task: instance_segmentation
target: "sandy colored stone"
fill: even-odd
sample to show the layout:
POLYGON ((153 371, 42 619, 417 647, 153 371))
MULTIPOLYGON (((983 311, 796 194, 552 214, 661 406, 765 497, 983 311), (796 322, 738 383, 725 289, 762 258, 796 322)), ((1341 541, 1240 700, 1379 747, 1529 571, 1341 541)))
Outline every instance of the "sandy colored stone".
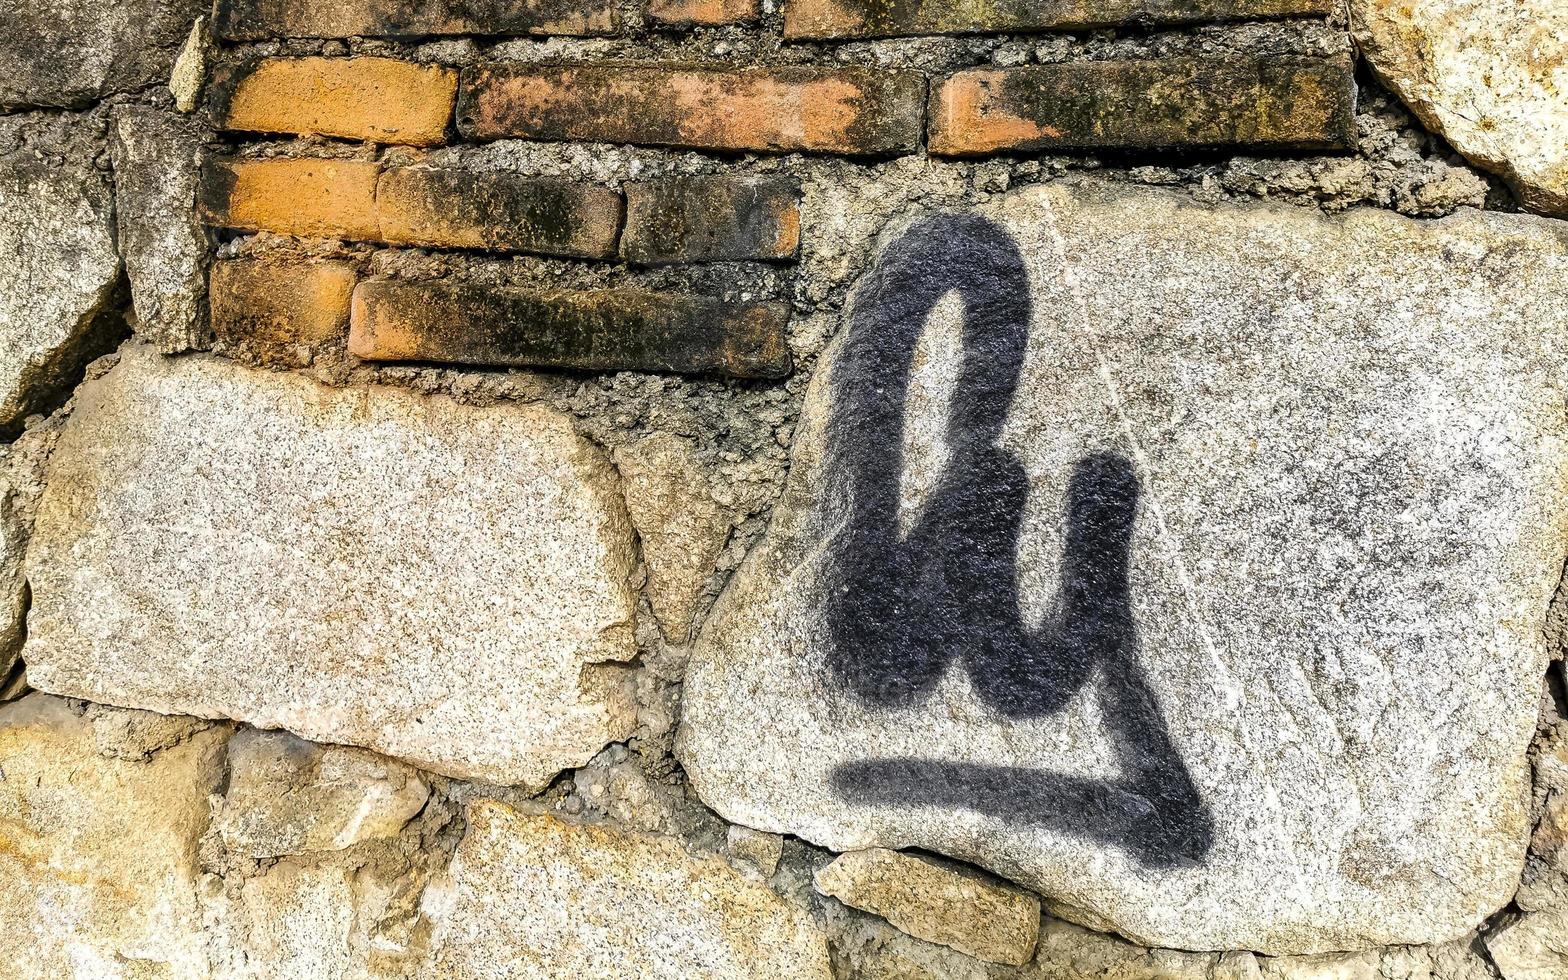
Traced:
POLYGON ((447 774, 536 787, 631 732, 636 720, 623 661, 633 656, 632 534, 610 462, 562 414, 537 406, 470 407, 393 388, 327 389, 295 375, 253 371, 207 357, 161 358, 142 347, 128 347, 114 371, 76 391, 76 408, 52 457, 27 564, 34 597, 25 656, 38 689, 169 713, 232 718, 321 741, 363 746, 447 774))
POLYGON ((198 874, 197 841, 208 825, 208 796, 220 784, 225 730, 209 729, 143 763, 108 758, 97 751, 90 722, 59 699, 34 694, 0 709, 0 917, 0 959, 8 976, 23 978, 59 977, 205 979, 210 975, 196 894, 198 874))
POLYGON ((746 862, 754 866, 766 876, 771 876, 776 872, 782 856, 783 839, 780 835, 765 833, 738 826, 727 827, 724 852, 729 856, 746 862))
POLYGON ((172 66, 169 81, 169 89, 179 112, 192 113, 199 102, 206 79, 209 51, 208 18, 204 15, 196 18, 172 66))
POLYGON ((1350 0, 1354 36, 1374 71, 1423 121, 1473 163, 1507 179, 1527 207, 1547 214, 1568 215, 1568 67, 1568 6, 1557 2, 1490 2, 1486 0, 1350 0))
POLYGON ((695 858, 673 839, 640 835, 604 826, 575 825, 547 815, 522 814, 500 803, 481 801, 469 806, 467 830, 445 879, 427 890, 422 908, 432 921, 430 974, 461 979, 505 975, 557 980, 592 977, 604 980, 830 980, 825 939, 808 914, 719 858, 695 858))
POLYGON ((1040 926, 1040 902, 1037 897, 995 882, 896 851, 881 848, 845 853, 816 872, 814 879, 816 890, 857 908, 885 918, 896 928, 918 938, 948 946, 987 961, 1017 966, 1028 963, 1033 957, 1040 926))
POLYGON ((200 179, 199 159, 208 134, 194 121, 165 110, 133 105, 114 108, 110 144, 114 172, 118 243, 130 283, 137 335, 168 354, 210 346, 204 299, 209 241, 197 209, 200 179))
POLYGON ((1486 937, 1485 942, 1487 950, 1504 980, 1561 980, 1568 975, 1568 909, 1559 909, 1535 912, 1519 917, 1486 937))
POLYGON ((615 450, 615 461, 623 479, 629 514, 642 542, 644 562, 648 565, 648 595, 667 641, 683 644, 689 638, 699 599, 731 532, 731 518, 713 498, 710 475, 691 440, 669 433, 657 433, 615 450))
POLYGON ((0 147, 13 135, 24 145, 0 156, 0 282, 7 284, 0 292, 0 429, 13 429, 27 414, 59 397, 69 378, 90 355, 114 310, 121 267, 115 245, 112 191, 106 175, 96 169, 93 161, 99 147, 90 122, 75 117, 31 115, 0 119, 0 147))
POLYGON ((1384 975, 1381 969, 1381 957, 1377 951, 1363 951, 1351 953, 1331 953, 1308 956, 1264 957, 1258 959, 1260 974, 1263 980, 1383 980, 1384 975))
POLYGON ((42 490, 43 466, 57 438, 58 426, 51 422, 35 426, 8 444, 0 445, 0 702, 10 700, 26 692, 18 659, 26 635, 25 618, 29 603, 25 569, 25 548, 32 529, 37 502, 42 490))
POLYGON ((272 158, 268 159, 211 159, 203 168, 201 198, 203 216, 212 225, 240 230, 273 232, 280 234, 375 241, 380 236, 375 207, 375 190, 381 167, 370 161, 299 158, 272 158))
POLYGON ((211 726, 210 721, 179 715, 166 715, 148 711, 115 708, 96 704, 88 704, 83 713, 91 725, 93 741, 100 753, 111 758, 133 761, 146 761, 158 752, 180 743, 211 726))
POLYGON ((424 807, 430 791, 417 771, 402 763, 358 749, 312 743, 283 732, 265 732, 248 729, 234 735, 229 748, 230 780, 215 822, 229 850, 257 858, 345 849, 361 841, 394 836, 424 807))
POLYGON ((1167 949, 1150 949, 1134 945, 1117 936, 1093 931, 1048 916, 1042 921, 1035 959, 1020 975, 1029 980, 1261 980, 1258 958, 1249 952, 1199 953, 1167 949))
POLYGON ((382 57, 323 58, 264 58, 222 85, 224 95, 217 122, 224 129, 264 133, 320 134, 374 142, 426 146, 442 143, 450 126, 457 88, 456 70, 382 57))
POLYGON ((1156 947, 1298 954, 1459 940, 1515 894, 1530 830, 1527 755, 1547 663, 1544 620, 1567 553, 1568 233, 1534 216, 1470 212, 1426 223, 1366 209, 1335 217, 1285 205, 1201 205, 1171 192, 1078 180, 1019 191, 985 212, 917 219, 889 232, 887 258, 855 295, 862 341, 836 340, 813 379, 795 441, 791 481, 768 530, 706 619, 687 673, 677 752, 700 798, 728 820, 840 850, 917 847, 980 865, 1045 896, 1052 911, 1156 947), (863 526, 887 542, 922 541, 905 577, 855 536, 863 526), (964 372, 965 303, 955 284, 968 284, 995 325, 974 339, 964 372), (1000 444, 948 436, 967 419, 995 424, 1000 444), (895 338, 876 329, 878 309, 913 333, 895 338), (966 576, 959 594, 942 590, 941 574, 966 576), (1092 541, 1123 527, 1124 545, 1092 541))

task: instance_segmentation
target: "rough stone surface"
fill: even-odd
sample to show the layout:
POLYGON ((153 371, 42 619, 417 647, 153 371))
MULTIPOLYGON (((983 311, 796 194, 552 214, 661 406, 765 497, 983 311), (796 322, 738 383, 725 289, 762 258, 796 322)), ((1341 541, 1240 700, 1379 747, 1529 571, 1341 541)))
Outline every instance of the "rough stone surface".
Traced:
POLYGON ((205 5, 198 0, 138 0, 109 4, 91 0, 51 0, 45 4, 29 0, 0 0, 0 111, 20 107, 81 107, 114 93, 141 89, 168 78, 174 59, 191 26, 205 5))
POLYGON ((1473 163, 1506 178, 1529 208, 1550 214, 1568 215, 1568 58, 1568 7, 1560 3, 1496 3, 1480 0, 1350 0, 1355 37, 1375 72, 1430 127, 1473 163))
POLYGON ((18 659, 25 637, 25 619, 28 603, 25 569, 25 548, 32 529, 38 499, 42 491, 42 473, 47 456, 53 449, 59 426, 48 421, 31 429, 9 444, 0 446, 0 703, 23 693, 18 673, 18 659))
POLYGON ((614 457, 626 491, 628 511, 641 540, 644 560, 648 569, 648 596, 666 638, 673 643, 684 643, 689 637, 703 590, 731 533, 732 517, 714 500, 711 475, 702 464, 692 440, 669 433, 657 433, 617 449, 614 457))
POLYGON ((192 25, 189 33, 172 66, 169 79, 169 89, 178 111, 182 113, 193 112, 200 100, 202 90, 206 80, 210 43, 207 16, 200 16, 192 25))
POLYGON ((815 873, 816 890, 856 908, 879 915, 900 930, 918 938, 948 946, 989 962, 1023 966, 1033 958, 1040 925, 1040 900, 1035 896, 897 851, 870 849, 845 853, 815 873))
POLYGON ((558 413, 536 406, 467 407, 398 389, 329 390, 297 376, 249 371, 208 357, 165 358, 132 346, 108 375, 77 390, 76 407, 53 456, 27 563, 34 598, 24 656, 38 689, 164 712, 234 718, 319 740, 364 746, 448 774, 536 786, 630 732, 635 720, 622 662, 633 655, 632 536, 610 462, 558 413))
POLYGON ((235 735, 229 746, 230 780, 216 823, 228 849, 256 858, 343 849, 368 839, 393 836, 424 806, 430 791, 416 771, 404 764, 359 749, 315 744, 282 732, 262 732, 248 729, 235 735))
POLYGON ((928 218, 905 229, 857 294, 850 328, 814 379, 794 446, 793 481, 768 530, 705 623, 686 678, 678 752, 699 796, 729 820, 838 849, 921 847, 980 864, 1047 896, 1055 913, 1159 947, 1299 953, 1457 939, 1506 902, 1517 886, 1529 828, 1525 758, 1547 660, 1542 627, 1568 548, 1563 364, 1568 334, 1568 235, 1551 221, 1471 211, 1430 223, 1364 210, 1337 217, 1276 205, 1201 206, 1173 193, 1085 181, 1018 191, 987 213, 928 218))
POLYGON ((379 179, 376 204, 382 239, 393 243, 443 247, 532 252, 590 259, 613 258, 624 207, 619 193, 589 183, 417 167, 389 168, 379 179))
POLYGON ((110 142, 114 170, 118 244, 130 282, 137 335, 169 354, 209 346, 204 300, 208 239, 196 209, 200 174, 199 159, 204 136, 199 124, 175 113, 139 106, 124 106, 115 108, 110 142))
POLYGON ((13 428, 29 413, 57 396, 73 371, 80 368, 95 338, 114 311, 121 266, 115 247, 113 199, 107 178, 92 165, 98 148, 91 120, 23 115, 0 120, 0 282, 7 284, 0 292, 0 429, 13 428))
POLYGON ((432 975, 462 977, 509 975, 554 980, 589 976, 609 980, 740 980, 830 980, 825 941, 807 912, 788 903, 720 858, 694 858, 672 839, 638 835, 605 827, 573 825, 545 815, 524 815, 500 803, 480 801, 469 808, 468 828, 445 881, 427 891, 422 908, 432 919, 432 975))
POLYGON ((1022 976, 1044 980, 1260 980, 1258 957, 1249 952, 1217 953, 1197 953, 1166 949, 1147 949, 1133 945, 1117 937, 1095 932, 1054 918, 1046 918, 1042 924, 1036 957, 1022 976))
POLYGON ((195 892, 198 873, 197 842, 208 820, 208 794, 217 790, 221 774, 225 730, 207 730, 143 763, 111 759, 97 750, 90 721, 58 699, 35 694, 0 709, 0 888, 0 961, 12 977, 206 978, 208 964, 195 892))
POLYGON ((770 876, 776 872, 782 855, 783 839, 780 835, 758 832, 748 828, 731 825, 727 828, 724 853, 733 858, 747 862, 759 870, 762 874, 770 876))
POLYGON ((1516 919, 1486 938, 1487 949, 1504 980, 1561 980, 1568 975, 1568 908, 1549 911, 1535 912, 1516 919))
POLYGON ((83 713, 92 726, 93 739, 99 752, 107 757, 131 761, 146 761, 159 751, 181 743, 196 733, 211 727, 210 722, 192 717, 88 704, 83 713))

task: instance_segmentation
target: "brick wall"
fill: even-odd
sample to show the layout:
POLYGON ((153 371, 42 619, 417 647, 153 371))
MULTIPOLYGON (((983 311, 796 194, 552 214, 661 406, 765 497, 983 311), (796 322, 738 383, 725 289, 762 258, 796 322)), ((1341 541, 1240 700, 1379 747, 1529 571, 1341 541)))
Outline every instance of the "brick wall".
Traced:
POLYGON ((362 360, 714 373, 773 379, 790 373, 791 268, 802 248, 801 175, 836 158, 863 166, 909 157, 962 160, 1168 151, 1333 154, 1354 147, 1356 88, 1348 55, 1274 43, 1247 50, 1131 57, 1088 50, 1050 64, 985 61, 983 47, 924 57, 919 45, 956 38, 1093 28, 1148 30, 1243 19, 1305 24, 1333 13, 1326 0, 1096 2, 947 4, 825 0, 651 0, 646 4, 535 2, 505 5, 223 0, 215 22, 223 47, 208 95, 211 122, 231 143, 203 167, 202 215, 226 236, 260 234, 478 254, 539 256, 591 264, 585 289, 459 280, 415 285, 372 273, 364 250, 349 264, 220 262, 213 273, 212 327, 224 342, 275 351, 328 341, 346 325, 349 351, 362 360), (464 165, 464 150, 500 141, 656 148, 704 158, 703 171, 592 181, 464 165), (646 276, 650 269, 769 264, 766 295, 696 283, 702 276, 646 276))

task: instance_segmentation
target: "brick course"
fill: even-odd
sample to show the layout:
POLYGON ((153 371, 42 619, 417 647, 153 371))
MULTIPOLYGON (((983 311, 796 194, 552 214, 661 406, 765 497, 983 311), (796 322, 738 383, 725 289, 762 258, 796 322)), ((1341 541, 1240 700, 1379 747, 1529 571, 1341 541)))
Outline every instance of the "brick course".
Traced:
POLYGON ((555 141, 573 140, 671 146, 724 151, 819 152, 853 155, 888 155, 915 151, 921 141, 924 80, 918 72, 851 68, 792 67, 727 69, 661 65, 536 66, 496 64, 464 70, 458 108, 458 126, 466 137, 483 140, 511 137, 555 141))
POLYGON ((623 207, 621 195, 609 189, 563 180, 412 167, 390 168, 380 179, 376 204, 381 240, 398 244, 538 253, 592 259, 614 258, 623 207))
POLYGON ((645 264, 725 260, 787 260, 796 256, 800 239, 799 186, 792 180, 780 178, 751 179, 722 177, 676 178, 627 185, 627 221, 621 253, 630 262, 645 264))
POLYGON ((784 8, 784 34, 790 39, 840 39, 938 34, 961 34, 1114 27, 1131 23, 1142 25, 1179 25, 1231 20, 1293 16, 1325 16, 1337 9, 1333 0, 973 0, 963 3, 945 0, 788 0, 784 8))
POLYGON ((304 262, 244 259, 216 262, 210 272, 209 290, 213 333, 228 344, 249 348, 316 344, 346 333, 349 322, 350 303, 357 276, 351 264, 323 260, 304 262))
POLYGON ((204 219, 215 226, 248 231, 268 231, 281 234, 374 241, 380 234, 375 208, 375 192, 381 167, 374 162, 304 158, 275 158, 271 159, 213 159, 203 166, 202 207, 204 219))
POLYGON ((218 0, 217 23, 218 36, 234 41, 252 41, 278 37, 346 38, 358 36, 399 38, 432 35, 604 35, 614 33, 619 27, 614 0, 312 0, 218 0))
POLYGON ((778 378, 793 368, 785 334, 789 307, 774 302, 730 303, 711 298, 622 289, 548 293, 505 287, 379 280, 361 283, 354 293, 350 341, 350 352, 363 359, 382 361, 425 361, 473 365, 550 367, 589 370, 628 370, 726 374, 741 377, 778 378))
POLYGON ((443 143, 451 123, 456 96, 457 72, 447 69, 380 57, 326 58, 268 58, 241 69, 218 85, 216 120, 220 128, 266 133, 318 134, 378 142, 425 146, 443 143))
POLYGON ((758 19, 761 14, 760 0, 648 0, 647 15, 654 23, 680 27, 717 25, 739 23, 758 19))
POLYGON ((1342 149, 1355 145, 1354 82, 1349 59, 1273 58, 1182 58, 975 69, 957 73, 936 85, 931 101, 929 147, 933 155, 980 156, 994 153, 1106 148, 1203 147, 1245 146, 1299 149, 1342 149))

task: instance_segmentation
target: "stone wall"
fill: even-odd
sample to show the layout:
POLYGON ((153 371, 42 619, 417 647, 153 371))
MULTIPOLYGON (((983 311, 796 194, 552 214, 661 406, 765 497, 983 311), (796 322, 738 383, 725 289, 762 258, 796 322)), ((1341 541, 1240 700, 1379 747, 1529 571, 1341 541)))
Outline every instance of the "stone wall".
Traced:
POLYGON ((1568 24, 1555 9, 1423 0, 897 0, 262 0, 0 3, 0 846, 0 974, 22 978, 803 978, 877 980, 1545 980, 1568 977, 1568 684, 1562 583, 1568 532, 1568 24))

